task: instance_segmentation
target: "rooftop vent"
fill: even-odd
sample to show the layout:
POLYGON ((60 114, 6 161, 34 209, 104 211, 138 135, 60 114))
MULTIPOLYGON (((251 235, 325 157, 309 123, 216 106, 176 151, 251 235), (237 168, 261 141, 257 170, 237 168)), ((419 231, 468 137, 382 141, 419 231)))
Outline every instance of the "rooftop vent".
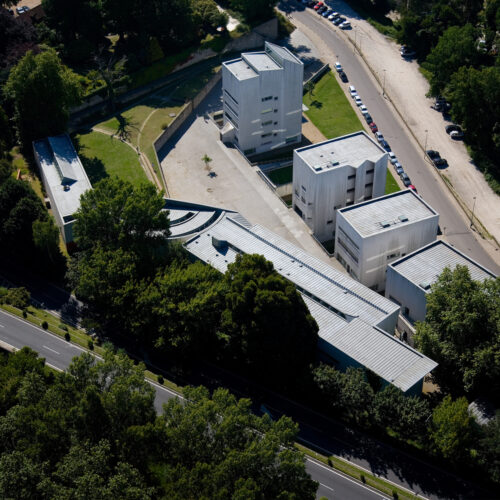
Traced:
POLYGON ((428 282, 421 282, 419 285, 422 289, 427 290, 429 290, 431 286, 432 285, 428 282))
POLYGON ((334 162, 332 162, 331 165, 332 167, 335 166, 339 165, 340 162, 338 161, 334 162))
POLYGON ((315 166, 314 169, 316 171, 320 171, 324 168, 321 166, 315 166))
POLYGON ((380 226, 384 228, 390 227, 390 222, 386 221, 382 221, 378 223, 380 224, 380 226))
POLYGON ((400 222, 406 222, 408 221, 408 217, 404 215, 400 215, 398 218, 400 222))

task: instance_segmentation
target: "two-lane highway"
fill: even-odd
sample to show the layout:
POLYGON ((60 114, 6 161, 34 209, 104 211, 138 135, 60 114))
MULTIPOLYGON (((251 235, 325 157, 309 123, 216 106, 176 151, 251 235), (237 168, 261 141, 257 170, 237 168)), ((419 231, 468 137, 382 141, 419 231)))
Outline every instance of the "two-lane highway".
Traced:
MULTIPOLYGON (((82 354, 85 350, 66 341, 22 319, 0 310, 0 348, 5 343, 18 349, 27 346, 38 352, 40 356, 46 359, 47 364, 56 369, 62 371, 66 370, 74 357, 82 354)), ((306 468, 313 479, 319 483, 318 498, 323 496, 329 499, 356 500, 378 500, 386 498, 382 495, 314 460, 307 458, 306 468)), ((155 383, 148 381, 156 390, 155 403, 156 411, 161 412, 163 404, 173 397, 181 397, 176 393, 155 383)))
MULTIPOLYGON (((440 226, 448 242, 497 274, 500 269, 478 241, 477 236, 470 228, 461 208, 451 195, 435 170, 425 159, 423 152, 415 142, 406 126, 392 106, 389 100, 382 95, 382 90, 361 58, 354 53, 354 49, 342 31, 311 10, 292 0, 283 0, 278 7, 291 14, 291 19, 315 45, 317 50, 322 54, 322 58, 332 66, 332 62, 340 61, 349 79, 343 86, 354 85, 378 127, 400 160, 421 195, 440 215, 440 226)), ((343 14, 342 6, 339 2, 331 1, 330 5, 343 14)), ((356 21, 352 21, 354 27, 356 21)))

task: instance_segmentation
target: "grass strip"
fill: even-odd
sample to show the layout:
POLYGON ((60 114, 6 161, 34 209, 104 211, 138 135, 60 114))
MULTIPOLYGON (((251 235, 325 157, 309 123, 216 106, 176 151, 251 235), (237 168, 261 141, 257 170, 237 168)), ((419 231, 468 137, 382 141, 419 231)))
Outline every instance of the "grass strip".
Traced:
POLYGON ((333 456, 328 457, 312 450, 296 442, 295 446, 306 455, 351 477, 354 479, 396 499, 414 499, 418 497, 412 493, 393 484, 381 478, 377 477, 363 469, 341 458, 333 456))
POLYGON ((306 114, 314 124, 327 139, 341 136, 363 130, 363 127, 351 104, 347 98, 332 72, 329 71, 316 83, 313 90, 304 95, 303 101, 309 109, 306 114))
POLYGON ((386 185, 385 190, 385 194, 390 194, 401 190, 395 179, 391 171, 387 167, 386 185))

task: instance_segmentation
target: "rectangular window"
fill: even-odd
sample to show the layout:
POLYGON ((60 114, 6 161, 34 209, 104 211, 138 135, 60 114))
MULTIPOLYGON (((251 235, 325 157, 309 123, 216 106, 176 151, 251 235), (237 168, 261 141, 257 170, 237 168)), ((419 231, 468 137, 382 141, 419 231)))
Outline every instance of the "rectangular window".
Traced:
POLYGON ((347 190, 347 193, 351 193, 355 191, 355 188, 351 188, 347 190))
POLYGON ((367 188, 373 186, 373 182, 369 182, 371 183, 367 183, 365 186, 365 188, 367 188))
POLYGON ((278 96, 276 96, 275 95, 274 100, 278 100, 278 96))
POLYGON ((341 238, 338 238, 337 240, 339 244, 349 255, 353 260, 354 262, 358 263, 358 258, 347 246, 341 238))
POLYGON ((272 133, 265 133, 267 134, 262 134, 261 138, 262 137, 263 138, 268 137, 272 135, 272 133))
POLYGON ((305 193, 307 191, 305 187, 302 185, 301 184, 301 188, 305 193))
POLYGON ((264 102, 274 99, 273 98, 273 96, 267 96, 261 99, 263 103, 264 102))
POLYGON ((333 220, 329 220, 325 223, 330 224, 334 223, 333 222, 333 220))
POLYGON ((354 179, 356 176, 356 174, 353 174, 348 176, 348 180, 354 179))
POLYGON ((233 107, 229 105, 230 104, 226 102, 225 104, 230 111, 237 117, 238 117, 238 113, 233 107))
POLYGON ((267 120, 269 121, 262 122, 262 126, 264 126, 272 124, 272 120, 267 120))
POLYGON ((395 252, 387 256, 387 260, 389 260, 393 259, 397 257, 399 257, 400 253, 401 252, 395 252))
POLYGON ((275 120, 274 125, 277 125, 279 123, 276 121, 275 120))
POLYGON ((266 114, 272 112, 272 109, 264 109, 266 110, 263 110, 262 109, 261 114, 266 114))
POLYGON ((278 109, 274 109, 274 113, 277 113, 278 111, 278 109))
POLYGON ((359 246, 353 241, 341 227, 339 227, 339 231, 346 240, 358 250, 359 250, 359 246))
POLYGON ((301 196, 301 201, 304 203, 306 203, 306 201, 304 197, 305 196, 301 196))
POLYGON ((294 136, 286 138, 286 141, 284 142, 288 143, 286 144, 296 142, 298 138, 298 136, 294 136))
POLYGON ((372 173, 374 172, 374 168, 371 169, 366 171, 366 173, 367 175, 372 173))
POLYGON ((299 192, 298 189, 295 189, 294 191, 297 196, 299 196, 299 192))
POLYGON ((238 102, 225 88, 224 90, 225 94, 231 98, 237 105, 238 103, 238 102))

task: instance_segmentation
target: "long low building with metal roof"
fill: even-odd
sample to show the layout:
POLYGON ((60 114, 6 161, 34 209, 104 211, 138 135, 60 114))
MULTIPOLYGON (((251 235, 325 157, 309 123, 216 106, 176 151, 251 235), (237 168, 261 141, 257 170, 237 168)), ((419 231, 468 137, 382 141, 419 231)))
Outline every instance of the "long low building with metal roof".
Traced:
MULTIPOLYGON (((273 263, 275 270, 284 277, 294 283, 319 326, 319 347, 322 359, 342 369, 351 366, 365 367, 378 375, 387 383, 392 383, 406 393, 420 393, 424 376, 436 367, 436 363, 393 336, 400 307, 396 304, 314 257, 260 225, 252 225, 238 213, 222 211, 208 207, 205 211, 214 214, 211 224, 201 224, 197 230, 193 230, 193 223, 196 217, 193 205, 188 205, 189 218, 184 219, 190 228, 189 236, 184 237, 184 246, 191 255, 223 272, 227 270, 228 265, 235 261, 237 254, 260 254, 273 263)), ((187 234, 181 229, 183 216, 179 203, 174 206, 167 201, 165 208, 172 211, 176 235, 187 234)))
POLYGON ((441 240, 431 243, 388 265, 385 296, 400 305, 402 314, 412 322, 425 320, 427 300, 427 294, 432 291, 432 286, 446 267, 454 270, 457 265, 466 266, 472 279, 479 281, 496 278, 495 274, 449 244, 441 240))

